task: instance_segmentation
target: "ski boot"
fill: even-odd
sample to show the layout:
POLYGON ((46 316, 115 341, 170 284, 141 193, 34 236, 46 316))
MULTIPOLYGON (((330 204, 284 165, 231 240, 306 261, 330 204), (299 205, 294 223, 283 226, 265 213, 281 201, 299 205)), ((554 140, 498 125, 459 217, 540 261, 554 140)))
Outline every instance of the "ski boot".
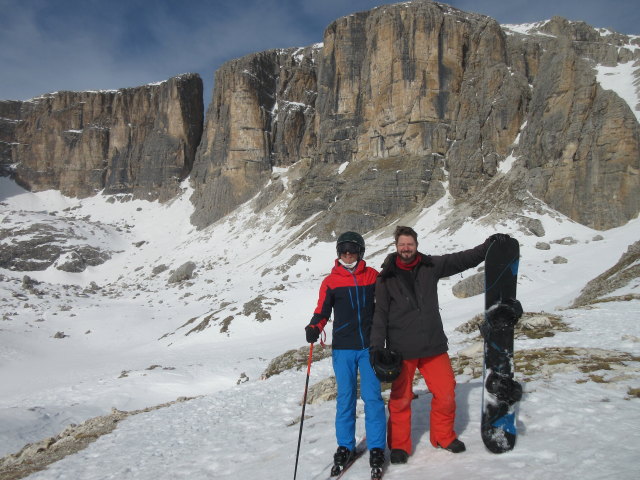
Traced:
POLYGON ((384 464, 385 459, 384 454, 384 450, 379 448, 374 448, 370 450, 370 456, 369 461, 371 469, 371 480, 380 480, 382 477, 382 468, 384 464))
POLYGON ((343 468, 349 464, 353 459, 355 455, 355 452, 350 450, 346 447, 340 446, 334 455, 334 464, 331 469, 331 476, 335 476, 339 475, 343 468))
POLYGON ((408 459, 408 453, 403 450, 399 449, 392 449, 391 451, 390 458, 390 462, 393 464, 403 464, 407 463, 408 459))
POLYGON ((466 447, 464 443, 458 439, 456 437, 449 445, 445 447, 441 447, 450 452, 455 453, 461 453, 465 451, 466 451, 466 447))

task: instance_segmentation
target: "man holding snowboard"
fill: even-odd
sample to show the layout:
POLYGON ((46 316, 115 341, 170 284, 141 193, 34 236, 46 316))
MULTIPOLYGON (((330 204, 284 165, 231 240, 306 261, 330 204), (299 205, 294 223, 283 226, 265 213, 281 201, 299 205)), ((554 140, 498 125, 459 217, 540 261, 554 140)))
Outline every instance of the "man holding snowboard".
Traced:
POLYGON ((426 255, 418 251, 417 233, 410 227, 398 226, 394 235, 396 251, 386 257, 376 284, 375 294, 376 302, 370 341, 372 356, 385 347, 402 355, 403 361, 401 373, 393 383, 389 403, 389 418, 387 428, 387 442, 391 452, 390 463, 406 463, 412 450, 411 433, 411 402, 413 398, 412 383, 416 369, 420 371, 432 395, 430 422, 430 440, 433 446, 443 448, 454 453, 465 452, 465 444, 457 438, 454 427, 456 405, 455 400, 455 379, 448 353, 448 345, 439 311, 437 284, 439 280, 479 265, 484 259, 490 244, 494 241, 501 243, 510 237, 505 234, 494 234, 483 243, 471 249, 444 255, 426 255))

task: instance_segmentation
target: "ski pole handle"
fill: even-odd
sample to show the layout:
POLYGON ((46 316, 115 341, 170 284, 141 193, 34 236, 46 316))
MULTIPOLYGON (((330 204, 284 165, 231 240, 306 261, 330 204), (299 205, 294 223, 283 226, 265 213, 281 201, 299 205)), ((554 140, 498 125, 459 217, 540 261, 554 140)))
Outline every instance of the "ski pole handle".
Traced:
MULTIPOLYGON (((307 368, 307 376, 311 375, 310 374, 311 362, 312 364, 313 348, 314 344, 312 343, 310 346, 308 359, 307 368)), ((306 397, 306 393, 307 393, 305 389, 305 399, 306 397)))

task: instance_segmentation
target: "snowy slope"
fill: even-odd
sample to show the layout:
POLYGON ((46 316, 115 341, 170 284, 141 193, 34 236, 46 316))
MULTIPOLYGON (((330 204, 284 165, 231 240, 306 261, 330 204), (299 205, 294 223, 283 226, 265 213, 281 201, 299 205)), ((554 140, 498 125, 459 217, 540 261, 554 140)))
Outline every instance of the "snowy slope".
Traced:
MULTIPOLYGON (((56 219, 90 219, 105 228, 95 229, 95 243, 107 241, 117 253, 103 265, 73 274, 54 269, 29 273, 43 293, 32 295, 20 287, 24 274, 0 269, 3 320, 0 324, 0 426, 0 453, 17 452, 23 445, 60 432, 67 425, 116 409, 133 410, 188 396, 202 397, 125 419, 114 432, 29 478, 135 479, 178 478, 277 478, 292 476, 305 371, 288 371, 261 381, 260 376, 270 360, 284 351, 305 346, 303 329, 315 305, 318 285, 333 263, 334 245, 300 239, 305 226, 289 229, 282 224, 278 207, 256 217, 247 204, 227 219, 199 232, 187 222, 191 211, 187 186, 182 196, 168 205, 138 201, 109 203, 102 195, 81 201, 65 198, 55 192, 27 193, 0 178, 0 218, 3 226, 55 211, 56 219), (196 277, 185 284, 167 285, 168 273, 188 260, 196 262, 196 277), (153 267, 167 264, 168 270, 154 276, 153 267), (100 290, 86 290, 93 281, 100 290), (271 317, 258 322, 260 312, 271 317), (199 324, 203 329, 184 335, 199 324)), ((481 381, 468 375, 458 375, 456 429, 469 451, 455 456, 428 444, 428 408, 430 396, 423 384, 416 386, 413 435, 416 447, 407 465, 387 467, 385 478, 510 478, 514 466, 523 478, 558 475, 564 478, 635 478, 640 418, 640 401, 628 392, 640 386, 638 361, 615 366, 621 371, 595 371, 611 381, 599 383, 576 367, 531 377, 525 384, 525 395, 518 412, 519 438, 515 451, 498 457, 485 451, 479 433, 481 381)), ((446 198, 413 219, 424 252, 444 253, 475 246, 496 230, 514 234, 521 243, 519 294, 526 311, 558 313, 573 330, 547 338, 516 340, 516 350, 550 347, 601 348, 640 357, 639 301, 603 303, 587 309, 566 309, 587 282, 613 265, 638 237, 640 219, 608 232, 596 232, 554 213, 529 215, 541 221, 547 234, 542 238, 524 234, 509 220, 493 228, 470 222, 453 234, 435 230, 451 209, 446 198), (550 251, 535 248, 539 241, 550 243, 550 251), (571 236, 575 244, 552 243, 571 236), (566 264, 553 264, 557 255, 568 259, 566 264)), ((333 427, 334 402, 307 406, 298 479, 326 478, 335 443, 333 427)), ((456 299, 450 287, 474 271, 440 282, 441 307, 452 355, 473 345, 476 339, 454 329, 482 311, 482 298, 456 299)), ((368 264, 378 267, 391 246, 389 232, 367 235, 368 264)), ((312 365, 311 385, 331 375, 330 359, 312 365)), ((362 460, 346 478, 366 478, 368 461, 362 460)), ((620 293, 640 293, 637 279, 620 293)), ((363 434, 362 407, 359 403, 358 434, 363 434)))
MULTIPOLYGON (((0 230, 38 223, 73 233, 75 239, 111 252, 112 259, 78 274, 52 268, 34 273, 0 269, 0 456, 19 451, 24 445, 57 434, 67 426, 117 409, 131 411, 187 397, 199 398, 126 418, 111 434, 29 478, 135 479, 180 478, 276 478, 292 476, 305 372, 293 370, 260 381, 268 361, 290 349, 305 347, 303 328, 314 310, 319 283, 332 265, 335 246, 304 237, 308 224, 289 229, 282 219, 286 205, 282 203, 256 215, 250 201, 228 217, 199 232, 189 223, 191 190, 185 182, 182 195, 166 205, 99 195, 85 200, 68 199, 53 191, 31 194, 0 177, 0 230), (187 282, 168 284, 170 273, 190 260, 196 264, 195 277, 187 282), (25 272, 35 283, 32 289, 25 287, 25 272)), ((439 227, 453 210, 447 196, 427 210, 409 213, 404 220, 420 233, 420 250, 436 254, 471 248, 496 231, 514 234, 521 244, 519 295, 526 311, 559 315, 568 328, 544 339, 517 338, 515 350, 541 356, 539 372, 531 373, 530 365, 516 364, 517 378, 525 383, 525 395, 518 408, 519 439, 515 451, 496 457, 485 450, 479 434, 481 383, 468 372, 458 375, 456 430, 469 449, 461 456, 434 449, 428 444, 428 414, 430 395, 423 384, 417 385, 414 406, 414 451, 407 466, 388 466, 384 478, 414 480, 426 478, 510 478, 514 466, 522 479, 549 476, 586 479, 636 478, 640 415, 640 300, 609 302, 576 309, 568 308, 587 282, 614 265, 631 244, 639 240, 640 219, 603 233, 592 230, 551 211, 526 214, 542 223, 546 235, 538 238, 507 219, 497 225, 469 221, 455 233, 439 227), (555 350, 578 352, 572 364, 553 357, 555 350), (538 242, 549 243, 549 250, 538 249, 538 242)), ((334 401, 307 406, 298 479, 326 479, 335 444, 333 425, 334 401)), ((450 288, 476 270, 440 282, 440 303, 452 357, 478 351, 478 337, 455 329, 482 311, 482 298, 455 299, 450 288)), ((598 83, 623 98, 639 120, 640 96, 633 84, 639 70, 630 63, 615 66, 595 65, 598 83)), ((367 262, 377 268, 392 249, 390 229, 367 234, 367 262)), ((311 385, 332 375, 330 359, 312 364, 311 385)), ((640 282, 637 278, 610 295, 640 295, 640 282)), ((361 460, 345 478, 367 478, 367 461, 361 460)), ((358 434, 363 434, 363 406, 359 404, 358 434)), ((522 34, 536 26, 504 26, 522 34)), ((288 169, 277 169, 286 185, 288 169)), ((503 162, 501 172, 508 172, 512 160, 503 162)))

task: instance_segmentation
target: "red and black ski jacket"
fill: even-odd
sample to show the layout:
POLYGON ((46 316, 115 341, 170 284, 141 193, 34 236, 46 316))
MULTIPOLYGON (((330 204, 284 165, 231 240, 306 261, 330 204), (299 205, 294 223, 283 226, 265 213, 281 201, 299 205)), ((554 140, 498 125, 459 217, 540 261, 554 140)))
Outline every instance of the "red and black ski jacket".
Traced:
POLYGON ((333 310, 332 349, 354 349, 359 350, 368 348, 374 309, 374 300, 375 284, 378 273, 375 269, 366 266, 364 259, 359 261, 353 274, 336 260, 331 272, 323 281, 320 288, 318 303, 310 323, 323 330, 333 310))

